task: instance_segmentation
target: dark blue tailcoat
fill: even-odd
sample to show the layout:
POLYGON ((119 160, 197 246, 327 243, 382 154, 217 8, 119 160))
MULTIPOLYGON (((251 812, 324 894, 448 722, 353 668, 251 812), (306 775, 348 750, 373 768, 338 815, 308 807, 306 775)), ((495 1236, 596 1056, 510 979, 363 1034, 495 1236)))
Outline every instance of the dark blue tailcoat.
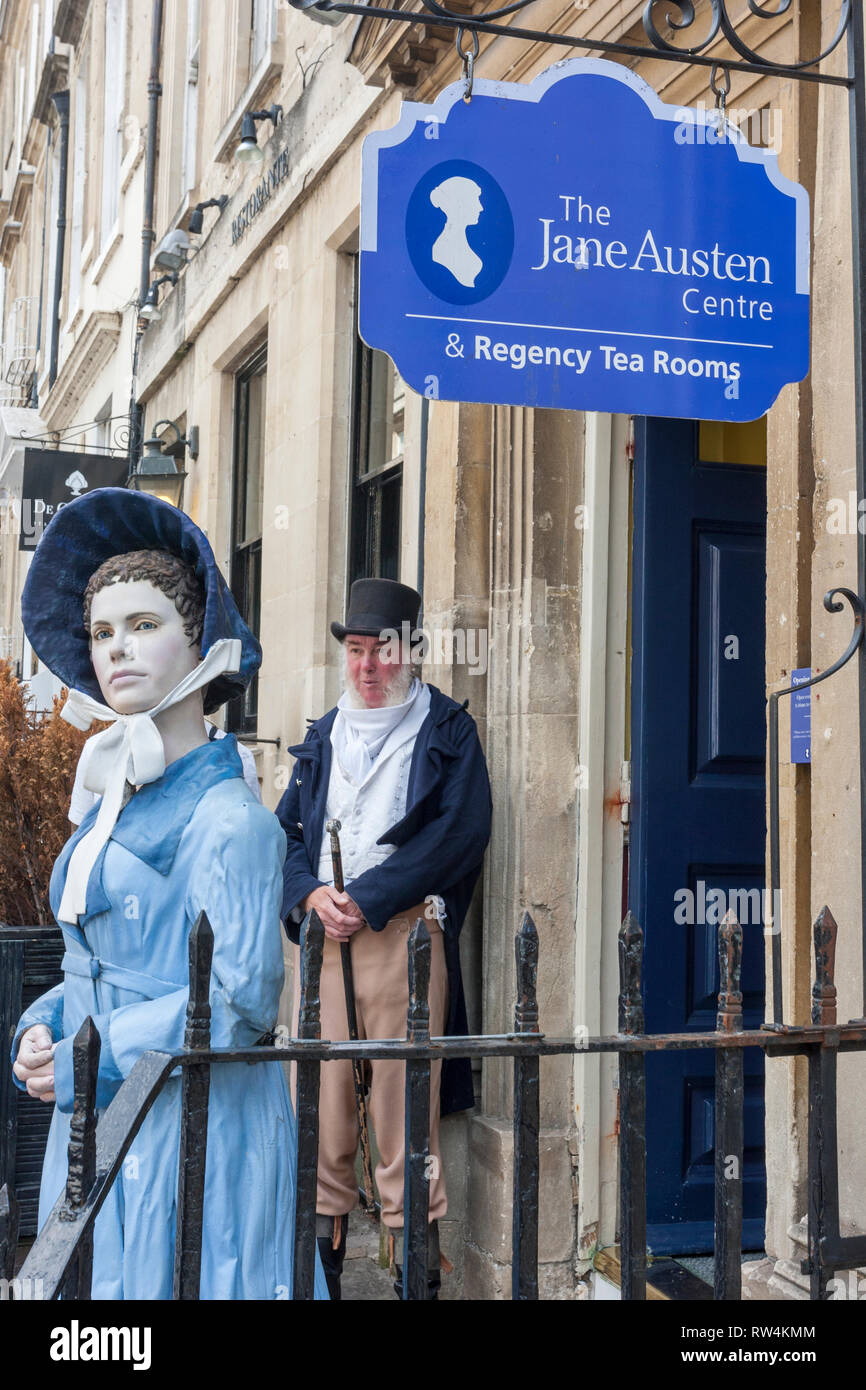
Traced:
MULTIPOLYGON (((459 955, 458 939, 489 840, 492 802, 486 765, 475 723, 465 708, 430 685, 431 707, 418 733, 411 760, 405 817, 381 835, 376 843, 396 845, 393 855, 345 885, 372 930, 382 930, 390 918, 437 892, 444 900, 446 916, 444 939, 450 998, 446 1035, 466 1035, 468 1029, 459 955)), ((282 913, 285 919, 320 882, 316 876, 321 848, 332 755, 330 736, 337 708, 310 724, 306 741, 287 750, 297 759, 289 786, 275 811, 288 836, 282 913)), ((471 1107, 474 1102, 469 1059, 457 1059, 444 1062, 440 1104, 443 1114, 471 1107)), ((286 928, 293 942, 299 939, 299 926, 287 919, 286 928)))

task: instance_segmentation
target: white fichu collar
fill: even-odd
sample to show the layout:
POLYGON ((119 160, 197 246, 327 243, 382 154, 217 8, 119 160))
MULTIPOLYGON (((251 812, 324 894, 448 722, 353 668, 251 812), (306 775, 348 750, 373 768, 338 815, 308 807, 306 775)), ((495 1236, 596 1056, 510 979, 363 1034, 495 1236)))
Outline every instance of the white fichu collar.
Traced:
POLYGON ((63 719, 84 731, 94 720, 112 721, 112 726, 89 739, 83 751, 84 765, 82 770, 85 787, 102 795, 95 823, 75 847, 69 861, 64 889, 57 915, 58 920, 74 924, 85 911, 88 881, 94 864, 110 836, 122 808, 126 781, 136 786, 156 781, 165 771, 165 751, 162 738, 153 720, 155 716, 176 704, 220 675, 240 670, 241 642, 236 638, 222 638, 212 644, 205 658, 152 710, 131 714, 120 714, 79 690, 72 690, 61 712, 63 719))

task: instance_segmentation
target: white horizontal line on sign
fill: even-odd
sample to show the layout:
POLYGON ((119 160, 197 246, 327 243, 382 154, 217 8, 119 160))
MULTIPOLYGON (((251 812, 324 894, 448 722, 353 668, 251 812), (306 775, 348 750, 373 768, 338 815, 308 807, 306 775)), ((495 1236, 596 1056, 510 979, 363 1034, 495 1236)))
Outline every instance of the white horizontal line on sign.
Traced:
POLYGON ((707 339, 676 335, 639 333, 625 330, 581 328, 569 326, 490 320, 479 318, 462 318, 455 316, 409 313, 404 316, 409 318, 494 326, 517 327, 562 332, 588 333, 598 335, 604 334, 613 337, 627 336, 652 340, 667 341, 677 341, 695 344, 706 344, 716 346, 731 346, 772 350, 774 345, 726 340, 707 339))

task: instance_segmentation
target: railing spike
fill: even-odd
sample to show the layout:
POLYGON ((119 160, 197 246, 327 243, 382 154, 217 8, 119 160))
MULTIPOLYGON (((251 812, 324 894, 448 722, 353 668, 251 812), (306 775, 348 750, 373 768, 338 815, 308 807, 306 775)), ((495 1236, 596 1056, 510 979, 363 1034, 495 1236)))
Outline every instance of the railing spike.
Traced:
POLYGON ((321 1013, 320 986, 325 936, 324 927, 317 913, 312 910, 303 934, 301 950, 301 972, 299 1018, 298 1028, 300 1039, 311 1039, 320 1037, 321 1013))
MULTIPOLYGON (((199 1296, 203 1229, 210 1075, 210 1064, 184 1066, 181 1084, 181 1122, 177 1189, 173 1297, 178 1300, 197 1300, 199 1296)), ((214 938, 207 914, 201 911, 191 931, 189 939, 189 988, 184 1045, 187 1052, 209 1051, 211 1040, 211 1010, 209 1000, 214 938)))
MULTIPOLYGON (((512 1247, 512 1298, 516 1301, 538 1300, 538 1209, 539 1187, 539 1059, 536 1055, 515 1056, 513 1068, 514 1092, 513 1141, 514 1145, 512 1247)), ((515 938, 516 974, 516 995, 514 1015, 514 1029, 517 1034, 538 1034, 540 1030, 537 996, 537 975, 539 952, 539 938, 533 919, 527 910, 515 938)))
POLYGON ((95 1102, 101 1039, 92 1018, 87 1016, 73 1039, 73 1060, 74 1098, 68 1149, 68 1172, 63 1219, 75 1220, 79 1209, 83 1206, 95 1180, 96 1146, 96 1128, 97 1120, 95 1102))
MULTIPOLYGON (((715 1053, 714 1143, 714 1298, 720 1301, 739 1301, 741 1297, 741 1260, 743 1213, 744 1086, 742 1050, 719 1047, 715 1053)), ((743 933, 734 911, 728 911, 719 927, 718 946, 720 978, 716 1024, 719 1033, 737 1033, 743 1030, 741 979, 743 933)))
MULTIPOLYGON (((73 1039, 73 1065, 74 1097, 68 1148, 68 1171, 64 1203, 59 1216, 62 1221, 77 1221, 96 1180, 96 1132, 97 1128, 96 1095, 101 1039, 92 1018, 87 1016, 73 1039)), ((81 1239, 76 1259, 71 1263, 65 1283, 64 1296, 71 1299, 90 1299, 92 1279, 93 1237, 92 1229, 81 1239)))
MULTIPOLYGON (((621 1292, 623 1300, 644 1300, 646 1296, 646 1092, 645 1059, 642 1053, 619 1052, 619 1065, 621 1292)), ((619 1015, 620 1034, 637 1035, 644 1032, 644 1013, 641 995, 641 976, 643 932, 634 914, 629 910, 623 920, 618 939, 620 976, 619 1015)))
POLYGON ((8 1283, 13 1277, 18 1238, 20 1208, 18 1200, 5 1182, 0 1189, 0 1278, 8 1283))
POLYGON ((431 958, 431 940, 429 931, 423 918, 419 917, 410 931, 408 944, 409 1004, 407 1019, 407 1041, 422 1043, 429 1041, 429 993, 431 958))
POLYGON ((831 1026, 837 1023, 837 993, 835 983, 835 956, 837 936, 837 924, 829 907, 825 904, 814 923, 815 979, 812 988, 812 1000, 811 1019, 813 1024, 831 1026))
POLYGON ((516 1033, 539 1033, 539 1014, 537 998, 537 976, 539 945, 537 929, 529 912, 525 912, 520 928, 515 937, 516 977, 516 996, 514 1016, 514 1028, 516 1033))
POLYGON ((189 997, 187 1009, 184 1045, 186 1049, 194 1050, 207 1049, 210 1045, 210 1027, 211 1011, 209 1002, 211 971, 214 941, 213 932, 206 913, 201 911, 190 933, 189 942, 189 997))
POLYGON ((743 939, 742 929, 733 911, 728 910, 719 928, 718 943, 720 974, 720 987, 718 996, 717 1029, 723 1032, 740 1032, 743 1027, 743 1016, 741 982, 743 939))
MULTIPOLYGON (((318 1112, 320 1085, 320 1062, 314 1059, 300 1059, 296 1066, 297 1149, 296 1209, 292 1295, 294 1301, 312 1301, 315 1293, 316 1219, 318 1148, 319 1137, 318 1112)), ((320 1039, 321 1027, 320 985, 325 937, 324 926, 314 909, 309 915, 301 935, 299 998, 298 1036, 301 1041, 320 1039)))
POLYGON ((624 917, 619 934, 620 993, 619 998, 619 1032, 627 1034, 638 1034, 644 1031, 644 1013, 641 992, 641 976, 643 945, 643 932, 634 914, 629 910, 624 917))
MULTIPOLYGON (((404 1225, 402 1292, 403 1300, 426 1300, 428 1296, 427 1260, 430 1174, 429 1155, 431 1066, 429 1056, 406 1062, 405 1091, 404 1225)), ((419 917, 410 931, 408 942, 408 966, 409 1004, 407 1016, 407 1042, 428 1046, 430 1039, 429 993, 432 947, 430 933, 423 918, 419 917)))

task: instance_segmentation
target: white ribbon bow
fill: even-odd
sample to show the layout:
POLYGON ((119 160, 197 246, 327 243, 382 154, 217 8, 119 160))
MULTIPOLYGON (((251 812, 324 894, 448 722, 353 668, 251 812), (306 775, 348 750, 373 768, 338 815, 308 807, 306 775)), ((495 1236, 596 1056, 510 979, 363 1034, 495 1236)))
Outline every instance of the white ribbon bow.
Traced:
POLYGON ((82 754, 84 784, 92 791, 103 794, 94 824, 76 846, 69 860, 65 885, 57 915, 59 920, 75 924, 86 909, 87 888, 92 868, 109 838, 122 808, 125 782, 138 786, 155 781, 165 773, 165 751, 161 735, 153 721, 154 717, 222 674, 240 670, 241 642, 234 637, 216 641, 201 662, 152 710, 128 715, 120 714, 81 691, 72 689, 61 713, 64 720, 85 731, 94 720, 112 721, 112 726, 89 739, 82 754))

